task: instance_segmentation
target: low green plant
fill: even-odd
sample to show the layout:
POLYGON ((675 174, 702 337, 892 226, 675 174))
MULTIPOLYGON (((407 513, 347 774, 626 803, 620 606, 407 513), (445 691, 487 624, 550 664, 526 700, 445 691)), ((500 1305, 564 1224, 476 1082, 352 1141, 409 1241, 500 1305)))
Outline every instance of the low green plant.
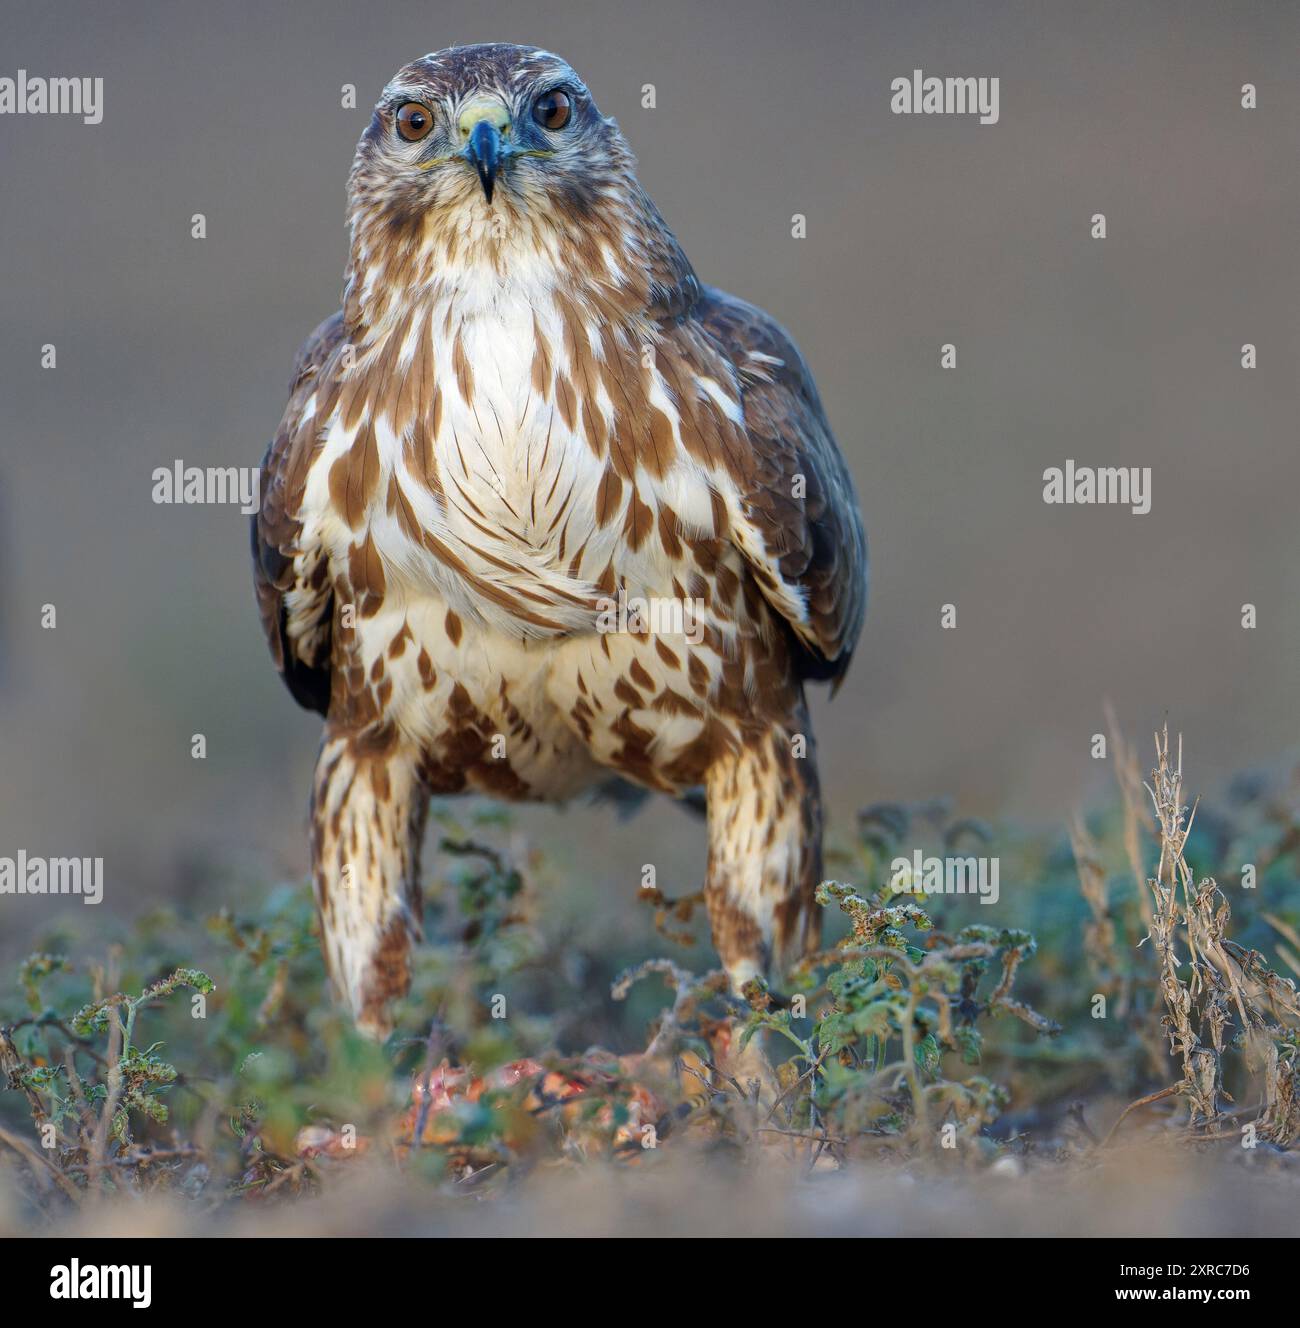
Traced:
POLYGON ((662 1146, 738 1150, 751 1159, 791 1149, 811 1166, 850 1166, 862 1156, 991 1158, 1030 1139, 1087 1158, 1105 1143, 1088 1129, 1079 1100, 1119 1091, 1145 1111, 1189 1102, 1189 1136, 1202 1146, 1234 1135, 1243 1120, 1279 1149, 1295 1143, 1300 1042, 1294 984, 1265 966, 1261 948, 1275 935, 1284 961, 1300 947, 1293 891, 1300 819, 1292 788, 1245 781, 1217 818, 1183 809, 1166 743, 1154 781, 1157 821, 1137 806, 1131 770, 1119 812, 1077 822, 1073 838, 1001 833, 974 821, 953 821, 943 803, 869 808, 835 861, 837 876, 816 891, 829 939, 777 992, 756 981, 738 999, 720 971, 692 972, 684 963, 696 901, 640 892, 654 906, 669 953, 631 965, 619 978, 535 901, 531 867, 442 816, 438 894, 426 910, 426 932, 394 1036, 382 1047, 359 1036, 330 996, 307 886, 271 889, 254 912, 224 909, 201 921, 163 912, 140 919, 94 963, 47 946, 18 965, 13 1002, 0 1016, 0 1162, 16 1176, 32 1215, 50 1215, 94 1197, 170 1191, 209 1211, 236 1202, 311 1194, 363 1153, 456 1194, 502 1190, 537 1166, 600 1157, 650 1163, 662 1146), (897 893, 888 867, 905 844, 951 854, 969 838, 997 845, 1013 927, 988 926, 974 900, 897 893), (1258 866, 1258 894, 1218 885, 1246 855, 1258 866))

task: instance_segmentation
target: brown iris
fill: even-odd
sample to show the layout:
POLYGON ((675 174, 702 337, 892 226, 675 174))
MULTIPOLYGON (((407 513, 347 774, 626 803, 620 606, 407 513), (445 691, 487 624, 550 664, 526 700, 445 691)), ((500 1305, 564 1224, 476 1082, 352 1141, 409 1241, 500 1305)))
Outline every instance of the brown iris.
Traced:
POLYGON ((571 99, 564 91, 556 89, 543 94, 537 100, 533 108, 533 118, 539 125, 549 130, 560 130, 569 122, 571 114, 571 99))
POLYGON ((396 119, 397 132, 405 141, 414 142, 421 140, 429 133, 433 125, 433 114, 427 107, 417 102, 409 102, 402 105, 397 112, 396 119))

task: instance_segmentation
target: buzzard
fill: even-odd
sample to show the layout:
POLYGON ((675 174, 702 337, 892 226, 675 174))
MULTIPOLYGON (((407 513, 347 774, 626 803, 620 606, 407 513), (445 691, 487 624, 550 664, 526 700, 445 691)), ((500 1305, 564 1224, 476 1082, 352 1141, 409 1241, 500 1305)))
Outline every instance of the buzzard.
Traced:
POLYGON ((386 87, 357 148, 348 186, 349 253, 342 306, 299 350, 283 420, 262 464, 262 500, 252 528, 256 597, 274 661, 294 698, 326 718, 311 798, 313 876, 330 975, 363 1029, 381 1036, 409 979, 409 948, 421 929, 420 846, 428 797, 473 791, 508 799, 565 800, 614 779, 681 798, 703 787, 709 828, 705 898, 715 947, 735 985, 813 942, 812 891, 820 876, 821 810, 804 682, 844 678, 865 608, 866 541, 851 481, 803 357, 783 329, 762 310, 702 283, 634 174, 634 159, 619 129, 564 60, 535 48, 492 43, 449 49, 407 64, 386 87))

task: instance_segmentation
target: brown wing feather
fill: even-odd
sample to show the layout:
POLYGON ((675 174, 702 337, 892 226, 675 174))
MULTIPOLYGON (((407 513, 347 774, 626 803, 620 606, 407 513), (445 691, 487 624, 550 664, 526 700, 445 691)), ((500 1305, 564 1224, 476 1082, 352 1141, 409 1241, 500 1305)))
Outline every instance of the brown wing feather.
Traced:
POLYGON ((299 514, 308 453, 314 444, 314 429, 297 427, 304 407, 317 386, 320 369, 346 337, 342 313, 336 313, 313 332, 298 352, 291 381, 290 396, 278 431, 267 451, 261 466, 261 505, 251 522, 254 581, 263 628, 275 663, 294 698, 306 708, 327 713, 330 693, 330 630, 333 614, 333 599, 324 552, 302 547, 299 514), (287 601, 293 595, 292 613, 287 601))
POLYGON ((812 375, 797 347, 774 319, 745 301, 706 287, 691 314, 736 369, 743 396, 744 426, 752 452, 752 466, 741 479, 744 506, 766 554, 755 558, 753 549, 742 547, 769 602, 783 614, 806 653, 800 664, 804 677, 842 679, 863 624, 867 589, 867 546, 860 511, 849 472, 829 428, 812 375), (790 589, 796 589, 806 608, 803 621, 788 611, 790 589), (774 575, 785 594, 775 596, 766 583, 774 575), (804 476, 802 496, 796 498, 795 476, 804 476))

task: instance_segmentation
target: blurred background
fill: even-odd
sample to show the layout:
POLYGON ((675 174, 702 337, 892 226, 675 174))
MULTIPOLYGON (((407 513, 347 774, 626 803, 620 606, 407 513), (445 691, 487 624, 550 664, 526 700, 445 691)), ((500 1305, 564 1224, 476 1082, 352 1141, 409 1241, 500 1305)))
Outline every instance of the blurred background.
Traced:
MULTIPOLYGON (((1276 4, 601 3, 90 4, 5 6, 0 74, 103 77, 104 119, 0 115, 0 852, 105 857, 106 908, 115 918, 178 897, 196 907, 306 874, 305 806, 320 722, 292 703, 268 660, 251 593, 246 519, 235 507, 157 506, 150 499, 155 466, 257 465, 280 416, 296 346, 337 305, 345 256, 344 185, 353 149, 382 85, 403 62, 449 44, 501 39, 547 46, 571 61, 639 154, 642 179, 703 278, 773 311, 803 347, 855 476, 872 546, 872 606, 851 675, 832 707, 820 691, 814 707, 834 835, 863 804, 949 794, 961 813, 1053 825, 1105 793, 1110 767, 1088 753, 1108 697, 1148 763, 1150 730, 1166 716, 1187 735, 1190 791, 1214 791, 1236 769, 1283 764, 1297 749, 1297 308, 1297 8, 1276 4), (1000 120, 890 114, 890 81, 913 71, 1000 78, 1000 120), (1043 505, 1042 470, 1065 463, 1152 467, 1153 510, 1043 505), (1259 368, 1240 368, 1242 343, 1258 345, 1259 368), (1244 82, 1258 85, 1258 110, 1240 108, 1244 82), (1244 602, 1258 605, 1258 629, 1241 630, 1244 602), (957 605, 957 630, 939 629, 943 604, 957 605), (1095 212, 1107 214, 1107 239, 1089 236, 1095 212), (945 342, 957 345, 957 368, 939 368, 945 342), (207 239, 190 238, 193 213, 206 215, 207 239), (57 606, 57 629, 41 629, 42 605, 57 606), (191 759, 193 734, 206 735, 207 760, 191 759), (41 368, 43 344, 57 346, 57 369, 41 368), (347 83, 357 86, 357 110, 339 106, 347 83)), ((529 809, 515 823, 545 851, 565 904, 592 939, 646 925, 633 897, 648 856, 669 895, 696 890, 703 870, 703 827, 668 805, 621 824, 611 811, 529 809)), ((76 899, 43 902, 37 912, 0 900, 0 946, 9 954, 50 917, 99 925, 76 899)))

